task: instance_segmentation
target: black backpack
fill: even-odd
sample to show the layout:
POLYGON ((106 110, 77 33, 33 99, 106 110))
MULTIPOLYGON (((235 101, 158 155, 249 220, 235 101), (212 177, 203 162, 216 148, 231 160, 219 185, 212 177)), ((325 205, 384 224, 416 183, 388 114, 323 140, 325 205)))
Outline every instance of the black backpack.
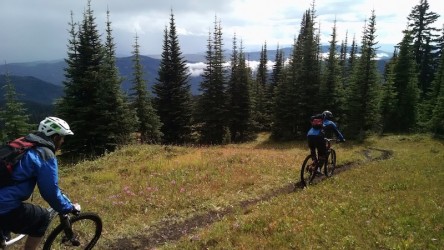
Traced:
POLYGON ((14 183, 11 176, 13 171, 16 164, 21 158, 24 154, 28 150, 38 145, 36 142, 27 141, 23 136, 10 142, 4 145, 0 146, 0 188, 6 186, 13 185, 14 183))
POLYGON ((323 127, 323 116, 322 114, 319 114, 312 116, 310 119, 311 126, 316 129, 322 129, 323 127))

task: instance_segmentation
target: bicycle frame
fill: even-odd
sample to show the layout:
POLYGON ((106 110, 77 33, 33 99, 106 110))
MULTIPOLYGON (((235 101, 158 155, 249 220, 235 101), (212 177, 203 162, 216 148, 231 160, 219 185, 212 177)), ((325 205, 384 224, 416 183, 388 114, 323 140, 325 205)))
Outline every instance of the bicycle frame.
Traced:
POLYGON ((324 175, 329 178, 333 173, 335 167, 336 161, 336 155, 335 151, 332 146, 332 141, 337 141, 337 139, 324 138, 326 145, 326 151, 325 158, 322 165, 319 164, 319 159, 315 158, 310 154, 306 157, 302 165, 300 175, 302 185, 305 186, 312 183, 318 173, 321 173, 322 167, 324 170, 324 175), (329 160, 332 156, 332 166, 330 169, 329 160))

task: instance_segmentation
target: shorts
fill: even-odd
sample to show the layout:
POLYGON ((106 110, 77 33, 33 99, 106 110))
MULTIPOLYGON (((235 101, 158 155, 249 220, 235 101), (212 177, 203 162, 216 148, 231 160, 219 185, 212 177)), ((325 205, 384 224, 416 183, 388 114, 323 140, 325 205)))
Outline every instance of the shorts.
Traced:
POLYGON ((308 139, 308 145, 310 149, 311 153, 311 155, 317 159, 321 159, 326 155, 327 151, 325 140, 323 136, 320 136, 310 135, 306 138, 308 139), (316 155, 316 151, 317 149, 317 153, 316 155))
POLYGON ((50 215, 47 209, 43 208, 39 206, 27 203, 22 203, 19 207, 13 210, 8 213, 0 215, 0 228, 4 231, 8 231, 19 234, 25 234, 32 237, 43 237, 49 225, 50 221, 50 215))

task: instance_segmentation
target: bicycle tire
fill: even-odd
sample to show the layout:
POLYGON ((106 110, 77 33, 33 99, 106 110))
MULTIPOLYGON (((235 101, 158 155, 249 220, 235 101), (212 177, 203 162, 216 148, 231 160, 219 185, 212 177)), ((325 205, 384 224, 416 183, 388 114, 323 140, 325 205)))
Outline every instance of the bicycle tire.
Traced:
MULTIPOLYGON (((79 241, 80 245, 77 249, 91 249, 94 247, 101 235, 102 229, 102 220, 96 213, 86 212, 70 218, 70 223, 77 240, 79 241)), ((64 249, 72 249, 74 245, 70 244, 65 244, 65 239, 64 226, 60 224, 49 234, 46 240, 44 245, 43 250, 64 249)))
POLYGON ((336 165, 336 153, 334 149, 330 149, 330 154, 329 152, 327 160, 325 163, 324 168, 325 168, 324 172, 325 176, 330 177, 333 175, 336 165))
POLYGON ((308 155, 305 159, 301 167, 300 176, 300 181, 303 187, 305 187, 310 184, 311 184, 313 180, 316 175, 316 168, 315 163, 312 159, 311 155, 308 155))

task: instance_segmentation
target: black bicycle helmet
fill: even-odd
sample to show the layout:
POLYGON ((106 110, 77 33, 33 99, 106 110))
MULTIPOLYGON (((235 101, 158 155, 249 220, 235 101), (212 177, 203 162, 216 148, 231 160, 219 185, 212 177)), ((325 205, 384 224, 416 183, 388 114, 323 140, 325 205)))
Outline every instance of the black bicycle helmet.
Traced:
POLYGON ((329 111, 327 110, 322 113, 324 119, 332 119, 333 117, 333 116, 332 112, 329 111))

